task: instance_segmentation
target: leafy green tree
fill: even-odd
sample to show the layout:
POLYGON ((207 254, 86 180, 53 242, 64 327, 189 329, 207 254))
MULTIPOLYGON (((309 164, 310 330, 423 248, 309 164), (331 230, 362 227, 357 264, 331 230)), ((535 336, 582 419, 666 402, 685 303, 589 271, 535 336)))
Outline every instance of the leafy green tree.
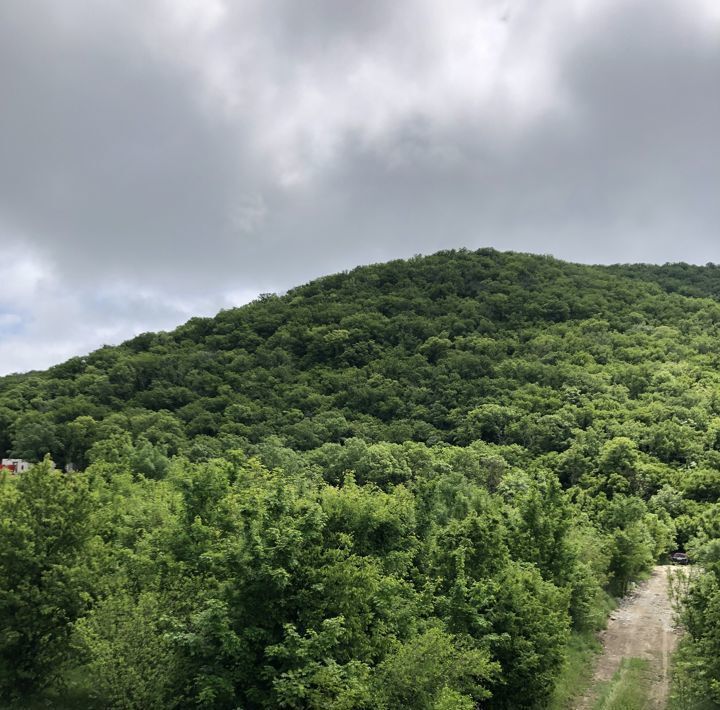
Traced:
POLYGON ((137 710, 159 707, 169 708, 178 706, 181 699, 173 694, 173 681, 177 681, 177 669, 170 639, 170 629, 164 628, 167 611, 157 595, 147 592, 142 593, 137 600, 126 592, 119 592, 102 601, 91 612, 76 623, 74 643, 79 644, 87 659, 86 672, 93 678, 94 694, 104 707, 137 710))
POLYGON ((50 460, 46 459, 15 480, 0 479, 0 630, 0 694, 7 697, 43 687, 57 677, 68 658, 69 638, 73 622, 83 614, 90 602, 90 582, 88 568, 88 546, 92 533, 90 518, 93 505, 86 479, 78 475, 68 476, 53 470, 50 460))
POLYGON ((56 455, 61 452, 61 446, 54 421, 46 414, 35 411, 30 411, 20 416, 13 424, 14 435, 11 450, 12 456, 34 462, 41 461, 48 454, 56 455))
POLYGON ((410 641, 395 648, 378 669, 375 707, 386 708, 412 707, 424 710, 436 710, 443 707, 449 707, 450 697, 458 703, 455 707, 476 707, 479 702, 491 696, 488 687, 497 676, 498 664, 492 661, 487 651, 465 647, 455 638, 438 628, 431 628, 410 641))
POLYGON ((689 636, 679 653, 677 674, 688 678, 690 687, 689 695, 699 702, 720 704, 720 585, 716 571, 717 563, 710 571, 700 577, 691 587, 683 602, 682 621, 689 636))
POLYGON ((546 703, 554 687, 555 680, 564 658, 564 649, 568 638, 570 621, 567 612, 567 597, 564 592, 542 578, 538 571, 530 565, 511 564, 489 585, 478 585, 473 592, 474 600, 491 624, 493 635, 491 645, 492 657, 499 662, 502 670, 499 683, 491 686, 493 708, 534 708, 546 703))
POLYGON ((629 582, 640 573, 650 567, 654 559, 653 554, 653 542, 646 528, 640 523, 632 523, 621 529, 616 530, 613 534, 613 540, 612 555, 609 568, 615 584, 615 588, 621 595, 626 593, 629 582))
POLYGON ((342 617, 324 620, 319 631, 310 630, 302 637, 293 625, 285 625, 283 642, 267 647, 267 655, 283 669, 275 675, 273 682, 274 696, 279 707, 300 709, 307 708, 342 710, 377 707, 372 701, 371 670, 367 664, 357 660, 340 663, 333 657, 342 643, 344 631, 344 621, 342 617))
POLYGON ((66 424, 62 435, 64 443, 66 463, 72 463, 75 470, 84 470, 89 463, 88 452, 99 436, 99 425, 92 416, 83 415, 76 418, 66 424))

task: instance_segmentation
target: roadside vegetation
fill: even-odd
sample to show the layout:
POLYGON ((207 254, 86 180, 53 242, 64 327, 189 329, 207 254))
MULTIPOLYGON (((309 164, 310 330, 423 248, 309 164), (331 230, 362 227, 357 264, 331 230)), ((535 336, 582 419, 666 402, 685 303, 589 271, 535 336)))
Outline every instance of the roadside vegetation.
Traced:
POLYGON ((621 666, 613 678, 601 691, 598 699, 594 706, 594 710, 642 710, 649 708, 648 699, 648 692, 650 684, 650 680, 648 668, 649 664, 647 660, 636 658, 622 659, 621 666))
MULTIPOLYGON (((672 586, 678 609, 678 618, 685 632, 674 659, 672 679, 670 710, 713 710, 720 707, 720 540, 704 537, 694 541, 691 550, 698 567, 692 575, 678 575, 672 586)), ((720 534, 720 521, 715 518, 716 534, 720 534)))

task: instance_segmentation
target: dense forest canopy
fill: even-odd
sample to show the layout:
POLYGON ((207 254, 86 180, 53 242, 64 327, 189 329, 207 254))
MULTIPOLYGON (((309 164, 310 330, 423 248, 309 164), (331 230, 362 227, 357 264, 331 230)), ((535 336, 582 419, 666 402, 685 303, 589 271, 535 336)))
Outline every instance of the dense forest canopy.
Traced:
POLYGON ((354 269, 206 318, 195 318, 170 333, 149 333, 39 372, 0 378, 0 448, 5 455, 41 462, 46 455, 71 474, 55 473, 47 462, 1 482, 0 521, 0 695, 10 700, 70 677, 93 678, 89 700, 100 707, 327 708, 546 708, 561 670, 569 636, 601 624, 605 592, 619 594, 647 567, 673 549, 688 549, 707 569, 692 593, 681 666, 698 682, 697 693, 720 702, 718 583, 720 548, 720 267, 679 265, 587 266, 488 250, 450 252, 354 269))

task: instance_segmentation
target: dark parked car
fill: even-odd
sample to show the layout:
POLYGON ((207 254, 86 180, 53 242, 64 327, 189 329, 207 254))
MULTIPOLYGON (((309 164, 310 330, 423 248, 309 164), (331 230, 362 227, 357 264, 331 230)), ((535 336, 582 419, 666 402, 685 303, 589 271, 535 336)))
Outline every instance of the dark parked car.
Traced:
POLYGON ((686 553, 680 552, 675 552, 669 555, 670 560, 673 564, 677 564, 686 565, 690 563, 689 557, 686 553))

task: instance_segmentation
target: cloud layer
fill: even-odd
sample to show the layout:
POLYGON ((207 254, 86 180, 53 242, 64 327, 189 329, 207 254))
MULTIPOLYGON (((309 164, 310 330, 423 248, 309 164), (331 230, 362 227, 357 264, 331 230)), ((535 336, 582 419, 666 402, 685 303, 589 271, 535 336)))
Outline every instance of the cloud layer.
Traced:
POLYGON ((384 1, 292 0, 161 0, 58 3, 11 0, 0 5, 0 251, 6 282, 0 297, 0 373, 42 366, 143 330, 169 327, 194 314, 206 313, 355 264, 458 246, 487 246, 547 253, 578 261, 719 261, 720 187, 720 11, 715 0, 515 0, 384 1))

